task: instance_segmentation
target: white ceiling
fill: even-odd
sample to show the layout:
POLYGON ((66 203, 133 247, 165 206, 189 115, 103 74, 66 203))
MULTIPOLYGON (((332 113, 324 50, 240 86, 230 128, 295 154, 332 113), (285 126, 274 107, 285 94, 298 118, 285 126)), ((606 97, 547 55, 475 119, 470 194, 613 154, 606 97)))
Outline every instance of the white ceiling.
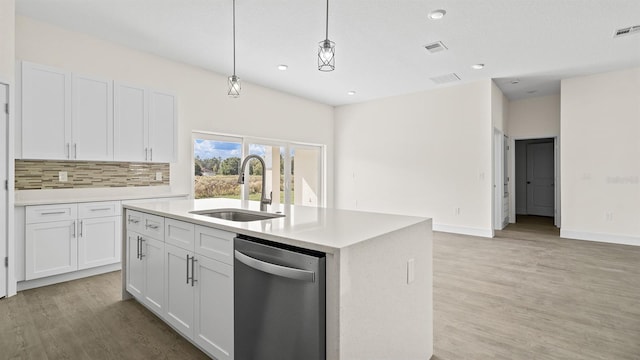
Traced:
MULTIPOLYGON (((511 100, 560 92, 560 79, 640 65, 640 34, 613 39, 615 29, 640 25, 640 0, 330 0, 329 39, 336 42, 336 71, 325 73, 317 70, 317 43, 325 38, 325 0, 236 0, 237 54, 237 74, 242 80, 332 105, 339 105, 432 89, 448 85, 436 85, 430 78, 455 72, 461 79, 457 84, 491 77, 511 100), (449 51, 429 54, 422 46, 440 40, 448 47, 449 51), (436 9, 444 9, 448 12, 442 20, 428 20, 428 13, 436 9), (483 70, 473 70, 470 66, 477 63, 487 64, 483 70), (278 64, 288 64, 288 71, 278 71, 278 64), (356 95, 346 95, 349 90, 356 90, 356 95), (521 80, 518 84, 510 84, 515 79, 521 80)), ((227 75, 232 74, 232 0, 16 0, 17 13, 145 51, 227 75)))

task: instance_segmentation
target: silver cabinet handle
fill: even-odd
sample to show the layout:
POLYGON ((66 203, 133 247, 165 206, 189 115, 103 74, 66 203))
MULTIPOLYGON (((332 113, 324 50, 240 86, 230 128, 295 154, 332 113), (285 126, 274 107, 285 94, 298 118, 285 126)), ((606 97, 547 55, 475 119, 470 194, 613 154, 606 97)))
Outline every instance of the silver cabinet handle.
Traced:
POLYGON ((77 159, 77 143, 74 143, 74 159, 77 159))
POLYGON ((148 148, 145 148, 145 161, 148 160, 148 148))
POLYGON ((79 235, 81 238, 83 235, 83 220, 80 220, 80 224, 79 235))
POLYGON ((136 237, 137 241, 137 259, 140 259, 140 244, 141 244, 140 240, 140 236, 138 236, 136 237))
POLYGON ((68 143, 66 143, 66 151, 67 157, 69 160, 70 156, 70 144, 68 143))
POLYGON ((140 221, 131 217, 131 215, 129 215, 128 218, 128 222, 131 223, 138 224, 140 221))
POLYGON ((42 215, 54 215, 65 214, 65 211, 57 211, 55 212, 44 212, 40 214, 42 215))
POLYGON ((148 160, 153 161, 153 150, 154 149, 150 148, 150 159, 148 160))
POLYGON ((234 250, 235 259, 248 266, 257 270, 274 275, 302 281, 315 282, 315 272, 282 266, 262 261, 249 256, 236 250, 234 250))
POLYGON ((146 228, 150 228, 156 230, 160 227, 159 226, 154 224, 148 224, 148 222, 145 226, 146 228))
POLYGON ((143 252, 143 242, 147 241, 142 237, 140 237, 140 260, 142 260, 142 258, 146 256, 143 252))
POLYGON ((189 276, 189 261, 190 257, 187 253, 186 260, 186 283, 189 284, 190 277, 189 276))
POLYGON ((111 210, 111 208, 94 208, 90 209, 90 211, 104 211, 111 210))
POLYGON ((193 287, 195 282, 197 281, 195 278, 195 276, 194 265, 197 260, 196 260, 194 255, 191 259, 191 286, 193 287))
POLYGON ((76 221, 74 220, 72 224, 72 237, 75 238, 76 238, 76 221))

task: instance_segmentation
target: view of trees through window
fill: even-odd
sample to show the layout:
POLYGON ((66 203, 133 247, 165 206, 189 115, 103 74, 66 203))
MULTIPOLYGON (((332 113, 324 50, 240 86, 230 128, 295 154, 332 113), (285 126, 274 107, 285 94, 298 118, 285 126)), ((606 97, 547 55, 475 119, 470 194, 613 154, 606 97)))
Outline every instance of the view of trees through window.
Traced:
POLYGON ((243 154, 243 145, 247 154, 256 154, 264 159, 266 169, 262 169, 259 160, 251 159, 247 167, 249 172, 245 176, 249 200, 260 200, 262 184, 262 175, 265 171, 265 184, 267 197, 272 192, 273 204, 284 203, 292 203, 299 205, 318 206, 321 180, 320 172, 321 150, 319 146, 300 146, 276 143, 270 144, 244 143, 242 138, 203 135, 201 139, 194 132, 194 182, 194 195, 196 199, 207 198, 226 198, 241 199, 242 186, 237 183, 243 154), (300 170, 296 172, 295 165, 296 154, 300 154, 302 162, 300 170), (296 187, 301 187, 301 191, 296 193, 296 187), (285 152, 289 150, 288 156, 285 152))

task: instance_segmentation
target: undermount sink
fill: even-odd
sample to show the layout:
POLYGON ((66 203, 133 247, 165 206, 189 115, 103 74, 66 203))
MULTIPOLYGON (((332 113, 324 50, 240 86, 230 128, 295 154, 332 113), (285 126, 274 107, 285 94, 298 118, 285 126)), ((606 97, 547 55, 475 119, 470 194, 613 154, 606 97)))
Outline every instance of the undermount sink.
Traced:
POLYGON ((245 210, 231 209, 214 209, 210 210, 205 210, 191 211, 190 213, 199 215, 212 217, 230 221, 243 222, 265 220, 283 217, 286 215, 282 214, 278 214, 261 212, 245 210))

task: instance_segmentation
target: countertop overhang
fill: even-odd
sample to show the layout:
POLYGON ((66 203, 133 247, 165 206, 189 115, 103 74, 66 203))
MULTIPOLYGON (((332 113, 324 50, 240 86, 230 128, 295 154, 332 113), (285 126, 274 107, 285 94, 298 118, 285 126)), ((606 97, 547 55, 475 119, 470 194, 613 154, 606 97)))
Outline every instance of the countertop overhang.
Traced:
POLYGON ((335 253, 344 248, 407 227, 425 222, 430 222, 429 218, 336 209, 287 205, 273 205, 268 207, 267 213, 284 213, 284 217, 259 221, 241 222, 229 221, 191 213, 193 211, 227 208, 259 211, 259 202, 228 199, 202 199, 198 200, 178 200, 149 203, 123 204, 123 208, 139 211, 246 235, 328 253, 335 253))

